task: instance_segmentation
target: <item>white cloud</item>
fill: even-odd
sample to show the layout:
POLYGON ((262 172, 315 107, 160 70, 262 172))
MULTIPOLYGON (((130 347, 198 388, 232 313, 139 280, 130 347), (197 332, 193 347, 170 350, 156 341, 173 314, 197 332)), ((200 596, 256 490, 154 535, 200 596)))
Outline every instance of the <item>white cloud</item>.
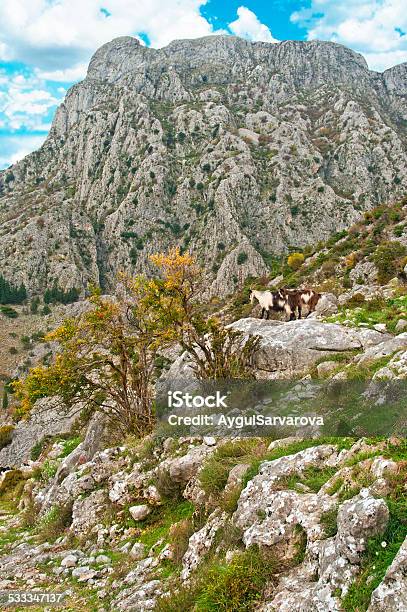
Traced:
MULTIPOLYGON (((0 0, 0 61, 17 61, 29 68, 23 75, 10 75, 0 71, 0 127, 11 134, 16 131, 22 132, 45 131, 49 126, 50 113, 63 96, 66 90, 59 83, 72 83, 85 77, 90 58, 101 45, 119 36, 131 35, 141 39, 147 37, 151 46, 157 48, 163 47, 174 39, 193 38, 214 34, 235 34, 253 40, 276 42, 267 26, 261 23, 255 14, 244 6, 240 6, 237 11, 237 19, 231 23, 226 31, 215 26, 200 14, 200 10, 209 0, 91 0, 16 0, 10 1, 0 0)), ((38 146, 38 135, 29 140, 24 135, 14 135, 17 140, 9 141, 14 146, 5 154, 0 145, 0 165, 7 165, 38 146), (22 144, 15 149, 20 138, 22 144)))
POLYGON ((136 2, 132 0, 60 0, 54 3, 47 0, 15 0, 0 3, 0 53, 4 60, 16 59, 36 66, 42 71, 56 74, 56 80, 61 80, 66 69, 77 71, 76 74, 83 74, 82 66, 88 62, 93 52, 101 45, 118 36, 147 33, 153 47, 163 47, 175 38, 193 38, 213 33, 212 25, 200 14, 200 8, 207 0, 140 0, 136 2))
POLYGON ((334 3, 323 0, 312 0, 311 7, 293 13, 290 20, 308 28, 308 40, 329 40, 341 43, 363 54, 372 69, 381 71, 396 64, 407 60, 407 15, 405 0, 375 0, 371 1, 363 0, 340 0, 334 3))
POLYGON ((41 86, 42 84, 36 77, 28 78, 21 74, 16 74, 5 83, 3 78, 0 93, 0 113, 4 124, 11 130, 19 130, 23 128, 29 129, 33 131, 44 131, 48 129, 48 124, 43 124, 43 119, 51 109, 59 103, 60 99, 55 97, 51 93, 41 86))
POLYGON ((237 10, 238 18, 229 24, 229 28, 231 32, 236 35, 254 41, 260 41, 272 43, 280 42, 274 38, 269 28, 260 22, 255 13, 243 6, 240 6, 237 10))
POLYGON ((6 168, 10 165, 15 163, 34 150, 38 149, 43 143, 45 140, 46 136, 45 134, 40 136, 24 135, 13 136, 2 138, 0 146, 0 170, 6 168))
POLYGON ((60 82, 73 82, 81 80, 86 76, 87 68, 87 63, 81 63, 69 68, 54 70, 45 70, 37 69, 36 72, 37 76, 45 80, 60 82))

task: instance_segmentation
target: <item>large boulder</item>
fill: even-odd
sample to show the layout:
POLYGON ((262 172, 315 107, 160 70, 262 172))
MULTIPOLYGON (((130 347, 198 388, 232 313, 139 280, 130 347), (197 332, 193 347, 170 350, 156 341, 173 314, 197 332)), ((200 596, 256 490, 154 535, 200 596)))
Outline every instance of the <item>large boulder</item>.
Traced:
POLYGON ((392 337, 369 329, 350 328, 338 324, 326 323, 313 319, 296 320, 285 323, 248 318, 234 322, 231 327, 241 331, 247 336, 258 335, 261 340, 259 349, 255 357, 255 366, 258 371, 258 376, 268 378, 289 378, 305 371, 323 357, 329 357, 332 353, 348 351, 356 349, 366 349, 392 337))
MULTIPOLYGON (((255 356, 254 363, 258 378, 276 379, 287 378, 301 374, 323 357, 329 358, 334 353, 360 349, 364 350, 392 338, 391 334, 384 334, 374 330, 363 328, 352 328, 332 323, 325 323, 314 318, 310 318, 286 322, 251 318, 245 318, 232 323, 230 327, 242 331, 245 337, 256 335, 260 337, 260 346, 255 356)), ((173 363, 161 383, 162 389, 165 389, 165 381, 182 381, 185 391, 190 384, 192 390, 194 375, 191 361, 187 353, 183 353, 173 363)))
POLYGON ((12 436, 12 440, 10 444, 0 450, 0 467, 19 467, 30 459, 31 450, 35 444, 47 436, 52 436, 69 433, 74 422, 77 416, 77 409, 63 409, 57 398, 44 398, 37 401, 29 419, 19 421, 14 430, 12 436))

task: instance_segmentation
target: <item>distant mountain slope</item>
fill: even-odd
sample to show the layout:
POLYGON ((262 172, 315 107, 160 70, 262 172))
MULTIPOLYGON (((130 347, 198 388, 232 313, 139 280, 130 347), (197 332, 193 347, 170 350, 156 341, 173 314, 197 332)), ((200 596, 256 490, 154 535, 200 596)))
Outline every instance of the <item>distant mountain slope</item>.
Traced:
POLYGON ((56 114, 49 137, 41 149, 0 174, 0 273, 18 285, 23 282, 32 296, 52 287, 85 289, 89 282, 98 283, 109 292, 119 270, 150 271, 149 255, 176 243, 193 251, 208 271, 208 294, 230 294, 245 276, 265 274, 273 255, 323 239, 355 222, 365 210, 403 195, 407 187, 407 109, 407 63, 381 73, 369 71, 363 57, 344 47, 326 42, 251 43, 238 38, 217 36, 194 40, 175 41, 161 50, 146 48, 130 37, 119 38, 101 47, 92 58, 86 80, 71 88, 56 114))

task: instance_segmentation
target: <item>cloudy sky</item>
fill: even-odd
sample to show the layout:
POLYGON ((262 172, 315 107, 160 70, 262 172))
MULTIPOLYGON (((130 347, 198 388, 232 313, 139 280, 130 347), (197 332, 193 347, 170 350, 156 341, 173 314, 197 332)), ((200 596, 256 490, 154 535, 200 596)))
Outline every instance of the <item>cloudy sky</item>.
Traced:
POLYGON ((316 39, 336 41, 363 53, 372 69, 380 71, 407 60, 407 0, 163 0, 0 0, 0 168, 4 168, 38 147, 44 140, 57 105, 63 98, 68 87, 84 77, 89 59, 99 46, 117 36, 132 35, 139 37, 145 44, 160 48, 176 38, 191 38, 217 33, 235 34, 251 40, 274 42, 289 39, 309 40, 316 39))

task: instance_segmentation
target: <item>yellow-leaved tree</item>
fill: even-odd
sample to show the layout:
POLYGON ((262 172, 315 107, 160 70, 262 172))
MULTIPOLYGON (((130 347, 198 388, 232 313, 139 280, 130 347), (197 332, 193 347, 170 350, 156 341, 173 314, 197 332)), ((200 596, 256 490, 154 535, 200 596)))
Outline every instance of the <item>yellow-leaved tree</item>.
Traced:
POLYGON ((151 431, 154 423, 154 386, 156 374, 155 362, 160 350, 177 342, 190 353, 198 379, 253 378, 252 357, 259 343, 256 337, 245 338, 241 332, 224 326, 216 317, 206 317, 197 297, 202 288, 202 274, 192 256, 175 248, 165 254, 151 256, 160 271, 160 277, 149 279, 144 276, 130 277, 122 274, 116 297, 106 298, 96 290, 90 299, 89 309, 75 319, 68 319, 59 328, 46 336, 46 340, 58 342, 59 348, 52 365, 32 367, 25 379, 16 381, 13 386, 20 403, 20 414, 28 414, 37 400, 49 396, 59 397, 62 406, 84 408, 103 412, 123 430, 141 436, 151 431))
POLYGON ((97 291, 90 299, 90 308, 77 318, 67 320, 53 332, 46 336, 46 340, 58 342, 59 348, 54 362, 49 366, 38 366, 31 369, 25 379, 14 382, 14 389, 20 401, 20 413, 28 413, 38 398, 56 395, 61 401, 61 405, 68 407, 86 408, 103 412, 123 431, 142 435, 150 431, 153 425, 153 396, 152 383, 157 352, 167 341, 166 329, 162 326, 155 310, 149 307, 151 286, 147 280, 141 277, 134 281, 131 294, 116 298, 101 297, 97 291))
POLYGON ((255 336, 245 337, 241 331, 225 326, 218 317, 213 316, 207 317, 204 310, 198 300, 204 285, 203 272, 197 265, 195 260, 189 253, 181 254, 177 247, 164 254, 153 255, 151 259, 161 271, 162 301, 160 305, 163 311, 163 316, 178 342, 191 357, 197 379, 208 380, 254 378, 253 357, 259 345, 259 338, 255 336))

